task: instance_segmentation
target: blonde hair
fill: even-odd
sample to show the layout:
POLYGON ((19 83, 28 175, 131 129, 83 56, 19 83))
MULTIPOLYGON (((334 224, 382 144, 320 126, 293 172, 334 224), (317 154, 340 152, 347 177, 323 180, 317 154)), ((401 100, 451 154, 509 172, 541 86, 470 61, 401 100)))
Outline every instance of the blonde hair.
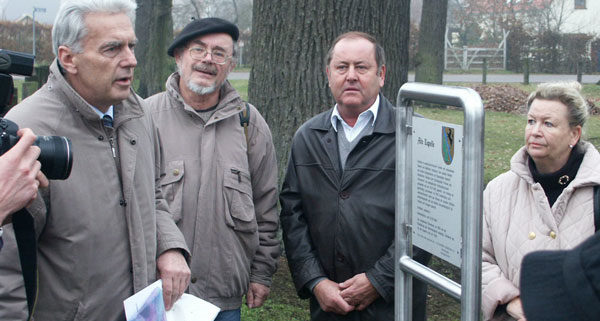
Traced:
POLYGON ((568 82, 558 82, 542 83, 537 86, 536 90, 530 94, 527 100, 527 111, 531 106, 532 102, 536 99, 555 100, 559 101, 567 107, 568 113, 568 121, 570 127, 580 126, 583 128, 589 116, 588 105, 581 93, 581 84, 575 81, 568 82))

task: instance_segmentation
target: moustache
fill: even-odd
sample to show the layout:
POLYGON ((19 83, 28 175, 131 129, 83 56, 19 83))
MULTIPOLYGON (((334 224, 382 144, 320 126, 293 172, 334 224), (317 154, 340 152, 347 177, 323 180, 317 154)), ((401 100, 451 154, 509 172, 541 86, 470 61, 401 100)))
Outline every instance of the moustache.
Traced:
POLYGON ((193 70, 196 71, 207 73, 212 75, 216 75, 218 71, 216 67, 204 64, 193 65, 193 70))

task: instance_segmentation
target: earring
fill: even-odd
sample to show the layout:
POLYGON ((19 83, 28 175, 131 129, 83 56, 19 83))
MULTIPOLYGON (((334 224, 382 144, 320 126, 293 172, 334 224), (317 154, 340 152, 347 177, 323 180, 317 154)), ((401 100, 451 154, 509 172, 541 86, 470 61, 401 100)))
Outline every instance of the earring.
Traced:
POLYGON ((575 146, 571 144, 570 145, 569 143, 569 147, 572 148, 575 146))

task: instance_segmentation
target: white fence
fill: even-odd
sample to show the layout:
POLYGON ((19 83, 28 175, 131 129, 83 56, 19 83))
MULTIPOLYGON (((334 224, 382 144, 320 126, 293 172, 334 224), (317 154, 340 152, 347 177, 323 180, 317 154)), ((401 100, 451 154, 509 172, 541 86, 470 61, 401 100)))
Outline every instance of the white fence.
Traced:
POLYGON ((481 48, 459 47, 454 47, 448 39, 448 34, 446 31, 445 44, 444 67, 446 69, 460 69, 464 70, 475 69, 482 69, 483 67, 484 57, 486 60, 488 69, 493 70, 502 70, 506 69, 506 63, 507 59, 506 50, 507 37, 509 33, 508 31, 503 31, 503 39, 497 48, 481 48))

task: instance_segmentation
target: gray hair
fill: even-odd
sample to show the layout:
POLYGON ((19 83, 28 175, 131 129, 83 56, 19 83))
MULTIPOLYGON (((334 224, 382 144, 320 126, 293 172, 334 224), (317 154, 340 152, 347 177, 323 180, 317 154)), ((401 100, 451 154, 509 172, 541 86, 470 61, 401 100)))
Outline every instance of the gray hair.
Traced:
POLYGON ((534 92, 530 94, 527 100, 527 111, 531 106, 532 102, 536 99, 554 100, 559 101, 567 107, 568 113, 568 121, 570 127, 580 126, 583 128, 589 116, 588 105, 585 99, 581 94, 582 85, 575 81, 568 82, 552 82, 539 84, 534 92))
POLYGON ((83 52, 83 46, 82 41, 88 32, 85 22, 85 16, 90 13, 123 13, 127 15, 133 23, 137 6, 135 2, 131 0, 64 0, 60 7, 53 26, 52 33, 53 52, 58 58, 58 48, 63 45, 71 48, 73 52, 78 53, 83 52))

